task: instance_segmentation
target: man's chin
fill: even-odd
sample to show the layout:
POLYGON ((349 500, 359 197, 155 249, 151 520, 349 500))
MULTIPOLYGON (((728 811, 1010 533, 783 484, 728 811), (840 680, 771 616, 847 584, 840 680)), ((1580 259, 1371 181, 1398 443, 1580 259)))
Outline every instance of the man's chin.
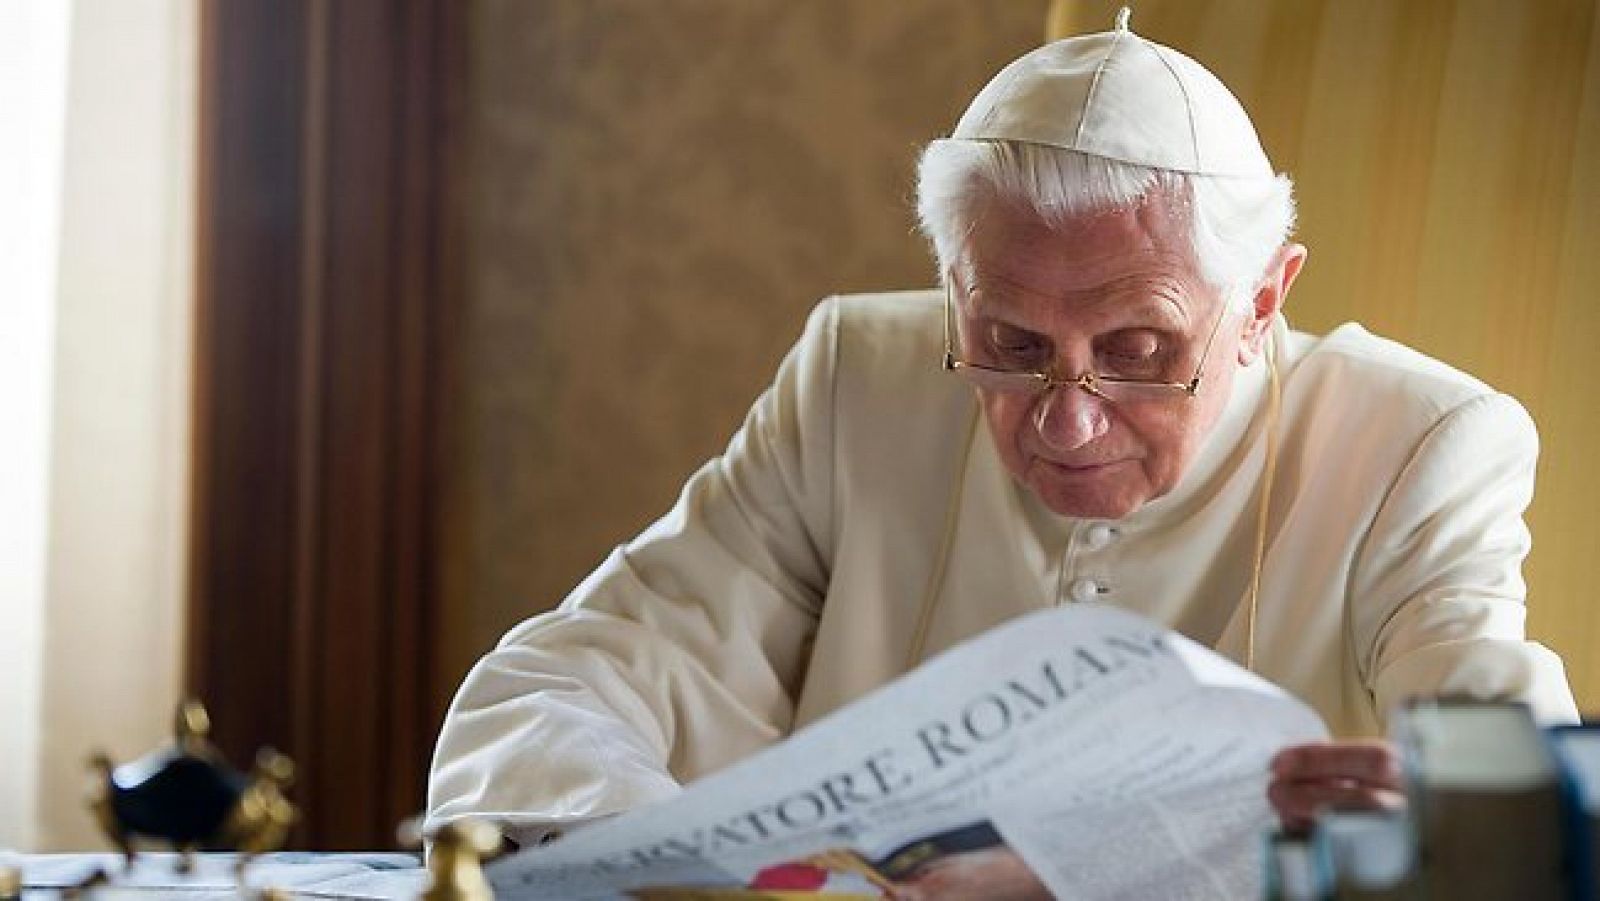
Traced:
POLYGON ((1072 469, 1040 461, 1034 466, 1025 484, 1047 508, 1058 515, 1076 518, 1099 519, 1119 519, 1136 511, 1147 499, 1144 492, 1128 482, 1127 464, 1114 464, 1110 466, 1072 469))

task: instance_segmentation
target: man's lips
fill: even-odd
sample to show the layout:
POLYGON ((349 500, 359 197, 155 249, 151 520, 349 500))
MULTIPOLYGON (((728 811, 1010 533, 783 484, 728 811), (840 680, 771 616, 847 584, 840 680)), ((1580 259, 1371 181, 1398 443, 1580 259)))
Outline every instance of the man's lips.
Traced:
POLYGON ((1090 475, 1108 469, 1126 461, 1119 459, 1096 461, 1058 461, 1036 456, 1035 461, 1052 470, 1073 475, 1090 475))

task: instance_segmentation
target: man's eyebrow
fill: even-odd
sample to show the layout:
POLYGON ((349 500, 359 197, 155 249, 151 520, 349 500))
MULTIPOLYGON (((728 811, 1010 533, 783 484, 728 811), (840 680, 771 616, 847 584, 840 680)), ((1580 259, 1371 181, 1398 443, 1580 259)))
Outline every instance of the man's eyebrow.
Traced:
POLYGON ((1140 305, 1137 310, 1129 315, 1126 327, 1139 327, 1154 328, 1182 333, 1187 331, 1192 319, 1173 303, 1147 302, 1140 305))
POLYGON ((1002 301, 984 300, 982 293, 975 291, 969 295, 970 308, 968 312, 975 319, 1007 326, 1030 334, 1045 335, 1040 324, 1026 320, 1014 307, 1006 305, 1002 301))
MULTIPOLYGON (((1180 303, 1174 291, 1150 290, 1148 286, 1100 292, 1093 306, 1097 315, 1104 315, 1114 329, 1149 328, 1179 333, 1188 332, 1195 318, 1192 311, 1180 303)), ((1003 286, 994 287, 975 285, 968 295, 969 313, 973 317, 1003 324, 1034 333, 1047 334, 1043 327, 1048 324, 1024 319, 1019 313, 1016 304, 1008 303, 1016 294, 1003 286)))

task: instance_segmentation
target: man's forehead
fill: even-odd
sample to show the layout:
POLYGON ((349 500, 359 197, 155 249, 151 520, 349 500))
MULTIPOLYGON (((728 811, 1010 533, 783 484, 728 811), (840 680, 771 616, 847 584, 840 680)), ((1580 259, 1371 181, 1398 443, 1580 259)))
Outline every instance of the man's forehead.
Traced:
POLYGON ((1025 239, 973 242, 965 261, 965 285, 974 314, 1049 315, 1078 310, 1089 312, 1104 309, 1172 318, 1184 323, 1191 318, 1190 308, 1204 299, 1203 284, 1187 252, 1135 238, 1124 242, 1117 233, 1101 233, 1092 240, 1069 240, 1072 236, 1050 231, 1025 239))
POLYGON ((1153 192, 1136 203, 1109 209, 1047 215, 1021 201, 991 197, 976 207, 963 245, 967 255, 991 266, 1002 266, 1037 255, 1070 259, 1085 267, 1098 259, 1116 260, 1139 255, 1155 258, 1192 256, 1186 219, 1178 213, 1179 207, 1162 192, 1153 192))

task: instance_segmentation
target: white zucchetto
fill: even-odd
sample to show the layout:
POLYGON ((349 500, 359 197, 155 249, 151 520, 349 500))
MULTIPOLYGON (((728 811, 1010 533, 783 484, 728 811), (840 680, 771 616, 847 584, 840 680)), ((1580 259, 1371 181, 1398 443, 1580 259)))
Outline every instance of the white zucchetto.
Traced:
POLYGON ((1139 36, 1128 27, 1128 10, 1124 7, 1113 30, 1059 40, 1040 47, 1007 65, 977 94, 947 141, 1017 141, 1048 145, 1140 165, 1210 176, 1272 177, 1272 168, 1251 122, 1239 101, 1217 77, 1184 54, 1139 36))

